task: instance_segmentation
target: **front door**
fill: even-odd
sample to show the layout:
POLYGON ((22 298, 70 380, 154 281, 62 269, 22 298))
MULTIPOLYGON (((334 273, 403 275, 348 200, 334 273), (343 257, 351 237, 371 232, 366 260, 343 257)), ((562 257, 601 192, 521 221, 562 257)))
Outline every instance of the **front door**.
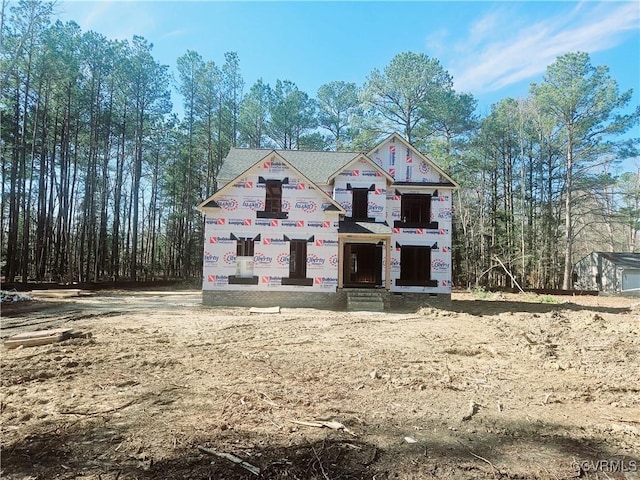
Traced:
POLYGON ((371 288, 382 285, 382 245, 359 243, 346 243, 344 246, 344 271, 343 269, 344 287, 350 287, 371 288))

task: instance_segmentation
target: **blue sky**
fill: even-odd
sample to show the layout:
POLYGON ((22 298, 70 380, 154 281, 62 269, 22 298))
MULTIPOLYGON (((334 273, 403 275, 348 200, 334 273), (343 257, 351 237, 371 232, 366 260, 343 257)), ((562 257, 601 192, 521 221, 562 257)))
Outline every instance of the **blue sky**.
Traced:
POLYGON ((334 80, 352 81, 361 86, 374 68, 383 69, 395 55, 404 51, 419 52, 438 59, 453 77, 456 90, 472 93, 479 102, 479 113, 486 114, 492 104, 504 97, 526 97, 531 82, 539 82, 547 66, 565 52, 588 51, 593 65, 607 65, 622 91, 634 88, 633 105, 640 104, 640 1, 544 1, 540 2, 430 1, 285 2, 159 1, 72 1, 58 2, 58 19, 76 21, 84 31, 93 30, 113 39, 129 39, 136 33, 154 44, 154 56, 159 62, 175 68, 176 59, 189 49, 197 51, 203 58, 222 65, 226 51, 238 52, 246 90, 259 78, 274 86, 276 79, 289 80, 313 97, 319 86, 334 80))

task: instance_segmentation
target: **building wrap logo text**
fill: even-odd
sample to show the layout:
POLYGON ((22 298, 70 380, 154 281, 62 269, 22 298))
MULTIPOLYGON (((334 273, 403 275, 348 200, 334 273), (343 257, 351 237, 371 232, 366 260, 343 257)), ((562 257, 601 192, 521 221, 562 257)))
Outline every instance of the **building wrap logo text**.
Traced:
POLYGON ((273 261, 273 257, 268 256, 263 253, 259 252, 256 252, 254 256, 254 264, 257 266, 269 266, 271 265, 273 261))
POLYGON ((300 200, 295 203, 295 208, 301 210, 306 213, 312 213, 316 211, 317 209, 317 204, 315 201, 309 200, 300 200))
POLYGON ((252 220, 250 219, 229 219, 228 223, 229 225, 244 226, 251 226, 252 224, 252 220))
POLYGON ((211 236, 210 238, 209 236, 209 243, 212 244, 230 244, 236 242, 230 238, 227 238, 215 236, 211 236))
POLYGON ((329 221, 308 221, 307 223, 307 227, 312 228, 330 228, 331 226, 331 222, 329 221))
POLYGON ((307 257, 306 262, 309 267, 314 268, 318 268, 323 266, 325 262, 325 258, 319 257, 318 255, 314 254, 308 254, 307 257))
POLYGON ((228 275, 208 275, 207 278, 207 282, 208 284, 219 285, 224 285, 228 284, 228 275))
POLYGON ((441 219, 451 219, 452 217, 452 209, 450 208, 443 208, 445 209, 441 209, 438 214, 437 217, 441 219))
POLYGON ((304 221, 302 220, 284 220, 282 221, 281 222, 281 226, 284 227, 289 227, 300 228, 304 227, 304 221))
POLYGON ((278 238, 272 238, 266 237, 262 239, 262 244, 265 245, 284 245, 286 242, 282 237, 278 238))
POLYGON ((264 210, 264 203, 265 202, 260 199, 254 198, 248 198, 244 200, 242 204, 243 208, 247 208, 253 211, 260 211, 264 210))
POLYGON ((208 252, 205 252, 203 259, 204 261, 204 265, 207 266, 213 266, 217 265, 219 261, 219 257, 218 255, 214 255, 208 252))
POLYGON ((337 278, 327 277, 314 277, 314 284, 315 286, 319 286, 323 288, 328 288, 337 286, 338 280, 337 278))
POLYGON ((222 198, 218 200, 217 199, 217 203, 220 207, 221 208, 225 210, 232 211, 236 210, 238 207, 238 202, 236 199, 232 198, 222 198))
POLYGON ((290 259, 290 257, 288 253, 281 253, 277 255, 276 260, 277 263, 282 266, 289 265, 290 259))
POLYGON ((278 219, 256 219, 255 221, 255 225, 257 226, 272 227, 278 227, 279 223, 278 219))
POLYGON ((320 247, 323 246, 336 246, 340 243, 336 240, 324 239, 316 239, 315 241, 315 245, 320 247))
POLYGON ((368 202, 368 211, 369 213, 378 214, 383 212, 384 210, 384 206, 382 205, 376 204, 372 202, 368 202))
POLYGON ((441 259, 433 259, 431 263, 431 267, 432 271, 437 272, 443 272, 448 271, 450 267, 449 263, 441 259))
POLYGON ((263 169, 267 170, 271 173, 279 173, 285 171, 287 168, 286 164, 282 162, 278 161, 268 161, 263 163, 263 169))

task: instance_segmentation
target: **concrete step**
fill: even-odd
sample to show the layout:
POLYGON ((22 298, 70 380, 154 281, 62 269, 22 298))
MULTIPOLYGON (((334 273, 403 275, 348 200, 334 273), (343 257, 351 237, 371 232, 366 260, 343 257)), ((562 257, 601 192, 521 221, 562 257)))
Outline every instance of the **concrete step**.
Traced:
POLYGON ((370 290, 355 290, 347 292, 347 311, 363 311, 384 312, 384 303, 382 298, 377 291, 370 290))
POLYGON ((378 302, 348 302, 347 311, 353 311, 351 312, 360 311, 384 312, 384 305, 382 301, 378 302))
POLYGON ((377 290, 356 290, 354 291, 348 291, 348 296, 354 298, 380 298, 380 292, 377 290))

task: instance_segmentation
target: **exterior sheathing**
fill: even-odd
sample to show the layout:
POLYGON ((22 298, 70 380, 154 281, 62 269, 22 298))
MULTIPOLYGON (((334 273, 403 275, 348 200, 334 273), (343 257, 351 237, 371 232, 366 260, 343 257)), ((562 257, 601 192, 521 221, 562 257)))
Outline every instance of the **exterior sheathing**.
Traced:
POLYGON ((391 292, 402 292, 450 294, 452 283, 451 257, 452 205, 452 194, 453 188, 441 172, 437 169, 415 149, 396 138, 392 137, 372 151, 369 156, 375 163, 391 174, 399 184, 392 185, 387 193, 386 218, 387 223, 392 226, 396 220, 400 220, 401 195, 396 194, 426 193, 432 195, 431 204, 431 220, 438 223, 436 229, 415 228, 393 228, 392 233, 391 280, 391 292), (396 281, 400 276, 400 250, 396 245, 429 245, 433 247, 431 261, 431 278, 438 281, 438 287, 397 286, 396 281), (408 182, 412 185, 401 185, 408 182))
POLYGON ((374 218, 376 222, 384 222, 386 219, 386 208, 387 180, 373 165, 370 161, 363 159, 359 159, 352 163, 335 177, 333 188, 333 197, 343 208, 346 212, 347 217, 352 216, 352 196, 350 188, 371 188, 368 198, 367 212, 369 217, 374 218))
POLYGON ((260 163, 226 186, 215 199, 218 206, 201 208, 206 213, 205 226, 203 280, 203 290, 268 290, 295 291, 299 289, 323 292, 334 291, 337 285, 337 270, 338 248, 337 236, 339 211, 324 211, 330 204, 327 197, 310 184, 306 179, 284 162, 272 160, 260 163), (297 240, 307 240, 307 276, 313 279, 313 286, 282 285, 282 278, 288 278, 289 246, 285 238, 297 240), (282 185, 282 211, 288 213, 288 219, 257 218, 257 211, 264 209, 265 185, 258 182, 260 178, 288 178, 288 184, 282 185), (238 273, 235 238, 258 238, 254 243, 253 265, 247 265, 257 279, 257 284, 230 284, 228 279, 238 273))
POLYGON ((351 216, 351 188, 369 188, 367 212, 379 224, 386 222, 388 234, 384 241, 390 248, 383 249, 383 265, 387 264, 386 255, 390 251, 389 270, 390 281, 386 282, 386 268, 382 269, 382 285, 389 285, 389 292, 413 294, 422 293, 450 296, 451 291, 451 252, 452 192, 457 186, 432 163, 409 145, 393 135, 366 156, 362 155, 337 172, 325 183, 315 184, 276 154, 268 155, 224 187, 199 207, 205 215, 203 282, 204 298, 212 298, 217 290, 223 299, 224 292, 287 292, 335 294, 338 285, 340 258, 339 226, 341 218, 351 216), (431 247, 431 279, 435 281, 433 286, 397 286, 396 281, 400 276, 400 246, 427 245, 431 247), (393 223, 400 219, 401 194, 432 194, 430 208, 431 222, 437 222, 437 228, 396 228, 393 223), (289 275, 289 243, 290 239, 307 241, 307 277, 313 280, 311 285, 283 285, 281 281, 289 275), (282 187, 282 211, 287 213, 287 219, 258 218, 257 212, 264 208, 265 186, 261 179, 288 179, 282 187), (256 281, 244 284, 230 283, 230 279, 239 273, 239 263, 236 257, 236 241, 239 237, 255 239, 252 263, 245 262, 242 273, 246 276, 248 271, 256 281))

